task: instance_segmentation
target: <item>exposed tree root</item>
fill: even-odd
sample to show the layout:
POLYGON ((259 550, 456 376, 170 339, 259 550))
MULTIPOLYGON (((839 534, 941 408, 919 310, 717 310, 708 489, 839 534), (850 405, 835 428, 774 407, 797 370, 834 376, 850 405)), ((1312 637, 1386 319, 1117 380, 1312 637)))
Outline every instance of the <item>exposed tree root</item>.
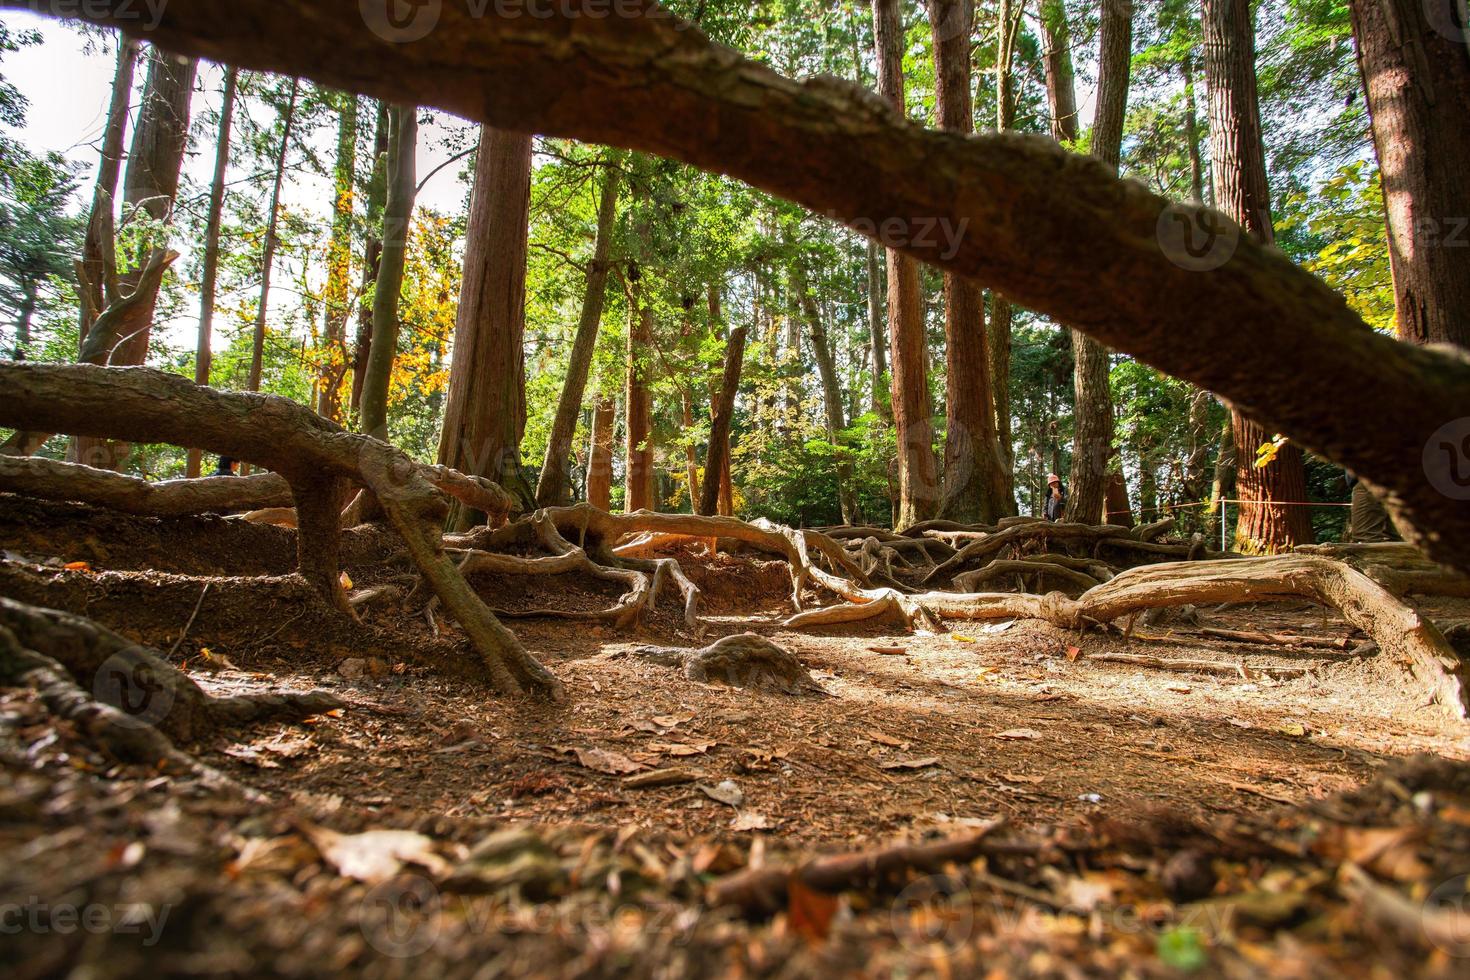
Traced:
POLYGON ((1333 544, 1298 546, 1297 552, 1345 561, 1396 594, 1439 595, 1470 598, 1470 577, 1429 559, 1411 544, 1394 543, 1333 544))
POLYGON ((72 686, 88 685, 95 697, 87 698, 84 686, 69 695, 58 687, 58 697, 77 711, 91 711, 76 698, 104 703, 112 711, 92 711, 88 714, 120 750, 144 753, 132 761, 157 761, 168 753, 152 755, 171 743, 196 741, 222 729, 273 718, 297 718, 338 707, 342 702, 324 692, 215 699, 208 696, 188 677, 151 649, 130 641, 85 617, 0 598, 0 642, 5 656, 34 670, 47 668, 36 657, 52 661, 69 676, 72 686), (118 727, 145 731, 136 738, 113 729, 118 727))
MULTIPOLYGON (((429 472, 384 441, 349 433, 289 399, 245 393, 226 393, 194 385, 185 379, 144 368, 105 369, 89 365, 45 365, 0 363, 0 386, 8 394, 0 403, 0 425, 136 442, 169 442, 227 455, 276 471, 290 484, 298 521, 298 570, 319 593, 348 617, 353 613, 339 583, 341 501, 352 482, 368 488, 407 547, 408 555, 467 636, 483 663, 492 684, 505 693, 530 692, 560 698, 563 686, 494 617, 442 550, 441 527, 446 508, 433 480, 450 487, 450 493, 468 492, 464 480, 448 471, 429 472)), ((483 481, 468 480, 470 485, 491 496, 483 481)))
POLYGON ((1463 719, 1470 710, 1470 669, 1434 625, 1370 578, 1345 564, 1306 554, 1263 558, 1160 564, 1131 569, 1073 599, 1057 592, 1046 595, 928 593, 904 597, 890 589, 848 590, 853 607, 799 614, 786 621, 786 627, 801 628, 901 611, 910 622, 933 616, 963 619, 1036 618, 1074 629, 1089 623, 1108 623, 1140 610, 1189 604, 1305 599, 1338 609, 1351 624, 1372 637, 1382 650, 1408 663, 1435 700, 1463 719))
POLYGON ((1053 556, 1033 556, 1028 560, 995 560, 980 569, 955 576, 954 581, 956 587, 965 592, 977 592, 977 586, 1009 574, 1024 575, 1048 576, 1066 583, 1083 592, 1101 583, 1098 578, 1061 562, 1044 560, 1053 556))
POLYGON ((1207 551, 1201 538, 1188 544, 1168 544, 1152 540, 1173 526, 1170 519, 1134 528, 1110 525, 1093 525, 1029 520, 990 532, 956 532, 932 531, 927 533, 950 536, 958 539, 973 538, 952 557, 935 568, 923 581, 928 583, 952 574, 965 566, 998 554, 1008 547, 1031 541, 1055 541, 1091 546, 1095 555, 1103 546, 1186 559, 1200 558, 1221 559, 1230 555, 1207 551))
POLYGON ((214 477, 152 482, 94 467, 36 457, 0 456, 0 490, 48 500, 83 502, 134 515, 169 517, 212 512, 221 514, 290 505, 291 489, 283 478, 270 473, 241 477, 214 477))
POLYGON ((1311 668, 1298 666, 1275 667, 1271 666, 1247 667, 1243 664, 1232 664, 1213 661, 1184 659, 1166 659, 1144 655, 1116 653, 1089 654, 1085 659, 1096 662, 1126 664, 1161 670, 1228 676, 1248 680, 1257 675, 1277 679, 1294 679, 1313 674, 1311 668))
POLYGON ((742 688, 779 691, 788 694, 825 693, 795 657, 784 648, 757 634, 746 633, 725 637, 701 649, 688 649, 645 646, 634 650, 635 655, 669 667, 679 668, 688 679, 703 683, 720 683, 742 688))

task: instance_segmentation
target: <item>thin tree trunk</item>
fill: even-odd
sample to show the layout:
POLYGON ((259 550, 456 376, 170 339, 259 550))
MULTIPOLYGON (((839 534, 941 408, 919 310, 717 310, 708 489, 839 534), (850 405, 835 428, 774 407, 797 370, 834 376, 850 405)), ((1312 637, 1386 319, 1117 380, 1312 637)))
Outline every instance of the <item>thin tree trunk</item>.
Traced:
POLYGON ((630 292, 629 315, 625 364, 626 470, 624 509, 626 513, 655 508, 652 432, 652 395, 649 387, 650 373, 649 357, 652 352, 653 332, 652 309, 642 302, 638 287, 634 286, 630 292))
POLYGON ((887 350, 888 346, 884 308, 885 304, 881 245, 870 239, 867 243, 867 264, 866 295, 868 311, 869 337, 872 361, 871 395, 870 410, 878 419, 891 422, 891 408, 884 396, 888 380, 887 350))
MULTIPOLYGON (((792 265, 790 286, 807 324, 807 336, 817 368, 823 395, 828 440, 840 454, 845 452, 842 434, 846 427, 842 388, 838 375, 834 354, 825 323, 812 293, 806 269, 799 260, 792 265)), ((835 470, 841 518, 844 525, 857 523, 857 500, 852 486, 851 465, 840 456, 835 470)))
MULTIPOLYGON (((460 300, 455 329, 454 354, 439 457, 441 464, 498 482, 529 510, 535 497, 523 470, 520 448, 526 421, 524 347, 525 287, 532 149, 532 136, 486 127, 481 130, 460 300)), ((456 508, 449 525, 462 530, 482 518, 462 508, 456 508)))
POLYGON ((1195 71, 1191 53, 1183 59, 1180 66, 1185 85, 1185 130, 1190 167, 1191 181, 1191 200, 1197 204, 1203 204, 1205 200, 1204 180, 1195 87, 1195 71))
POLYGON ((613 151, 607 161, 607 171, 601 193, 593 258, 588 268, 580 320, 570 356, 567 375, 552 426, 536 492, 537 507, 546 507, 569 502, 568 464, 577 421, 581 414, 586 385, 602 319, 621 173, 621 152, 613 151))
POLYGON ((599 395, 594 409, 587 481, 587 500, 592 506, 604 511, 611 511, 611 488, 613 472, 613 453, 615 438, 616 404, 612 398, 599 395))
MULTIPOLYGON (((972 280, 953 273, 944 273, 946 356, 946 437, 943 473, 943 496, 938 513, 945 518, 966 523, 992 523, 1008 509, 1001 503, 1007 488, 996 429, 982 287, 972 280)), ((937 118, 940 128, 968 135, 973 132, 971 45, 974 17, 973 0, 927 0, 935 61, 937 118)))
MULTIPOLYGON (((1203 13, 1205 66, 1209 93, 1215 191, 1221 210, 1235 219, 1251 238, 1264 245, 1275 244, 1255 76, 1253 12, 1250 5, 1223 0, 1204 0, 1203 13)), ((1255 466, 1254 457, 1272 436, 1258 424, 1232 408, 1232 426, 1237 455, 1237 495, 1241 501, 1236 537, 1238 549, 1253 553, 1276 553, 1313 540, 1309 508, 1282 504, 1300 504, 1306 501, 1304 464, 1301 449, 1289 443, 1266 466, 1255 466)))
POLYGON ((117 59, 106 125, 104 129, 98 170, 81 259, 85 282, 81 282, 79 345, 84 343, 94 320, 105 304, 103 285, 105 275, 109 272, 114 238, 114 211, 135 69, 139 48, 138 42, 119 33, 117 59))
MULTIPOLYGON (((702 490, 700 481, 697 449, 692 441, 686 443, 685 449, 686 459, 686 477, 689 496, 691 513, 695 513, 696 503, 700 499, 702 490)), ((691 390, 686 386, 680 386, 682 421, 686 434, 693 428, 694 421, 691 390)))
POLYGON ((22 286, 22 297, 15 328, 14 360, 25 361, 31 338, 31 325, 37 301, 38 286, 34 279, 26 279, 22 286))
POLYGON ((387 189, 386 164, 389 137, 388 108, 386 103, 377 101, 373 156, 366 198, 366 236, 356 336, 353 358, 351 407, 354 412, 361 411, 361 395, 370 355, 373 326, 373 309, 375 302, 375 286, 379 273, 382 249, 382 225, 387 189))
POLYGON ((1353 0, 1350 4, 1359 63, 1372 121, 1385 202, 1399 337, 1415 343, 1451 343, 1470 349, 1470 277, 1465 256, 1470 247, 1470 44, 1466 44, 1465 4, 1459 0, 1353 0))
POLYGON ((1219 523, 1226 517, 1223 501, 1233 494, 1236 480, 1237 454, 1233 428, 1233 415, 1227 415, 1216 442, 1216 458, 1206 526, 1206 535, 1212 542, 1218 536, 1220 529, 1219 523))
POLYGON ((346 339, 346 327, 349 314, 349 285, 351 270, 358 100, 354 93, 341 93, 337 96, 340 103, 334 177, 333 218, 327 256, 328 273, 325 291, 325 312, 322 361, 319 376, 318 412, 326 418, 340 422, 342 414, 342 384, 349 367, 346 339))
MULTIPOLYGON (((201 386, 209 383, 212 360, 212 325, 217 288, 221 226, 238 76, 237 68, 226 67, 215 161, 210 193, 200 293, 200 309, 196 358, 195 382, 201 386)), ((190 448, 187 459, 186 477, 199 477, 201 470, 201 451, 190 448)))
POLYGON ((721 498, 730 482, 730 437, 735 398, 738 392, 747 336, 747 327, 739 326, 730 331, 728 336, 719 397, 714 407, 705 467, 706 477, 701 496, 699 514, 710 516, 722 510, 721 498))
MULTIPOLYGON (((1003 494, 999 503, 1003 517, 1018 514, 1015 490, 1015 461, 1010 398, 1010 387, 1013 309, 1010 301, 997 289, 990 290, 990 315, 987 327, 987 342, 998 447, 1001 453, 1003 494)), ((1013 128, 1016 108, 1013 65, 1016 43, 1028 0, 999 0, 997 15, 996 90, 998 132, 1007 132, 1013 128)))
POLYGON ((252 358, 247 388, 251 391, 258 391, 262 380, 264 343, 268 313, 269 295, 275 251, 277 246, 277 232, 281 191, 284 182, 286 162, 300 87, 299 79, 293 78, 287 105, 282 116, 282 136, 275 165, 275 175, 263 245, 260 294, 254 324, 252 358))
POLYGON ((381 252, 373 302, 373 327, 368 359, 363 372, 359 419, 360 431, 387 440, 387 403, 390 380, 397 347, 399 328, 398 311, 406 253, 407 239, 416 191, 417 107, 391 104, 387 109, 388 135, 384 169, 386 183, 381 252))
MULTIPOLYGON (((934 516, 940 498, 929 395, 923 300, 918 265, 912 258, 891 248, 888 252, 888 296, 892 402, 899 472, 899 503, 896 524, 900 529, 934 516)), ((903 34, 900 0, 872 0, 880 95, 901 114, 906 114, 902 68, 903 34)))

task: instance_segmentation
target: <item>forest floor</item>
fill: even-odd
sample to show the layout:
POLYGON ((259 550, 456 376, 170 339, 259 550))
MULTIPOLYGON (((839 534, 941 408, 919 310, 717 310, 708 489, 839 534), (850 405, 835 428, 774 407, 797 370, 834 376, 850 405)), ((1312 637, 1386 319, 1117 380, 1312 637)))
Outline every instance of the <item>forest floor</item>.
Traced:
MULTIPOLYGON (((836 970, 880 975, 1097 972, 1253 974, 1457 974, 1470 948, 1462 902, 1470 859, 1470 768, 1439 760, 1470 760, 1470 729, 1422 703, 1403 666, 1349 653, 1358 639, 1338 616, 1310 606, 1237 606, 1147 628, 1169 643, 1036 624, 951 624, 948 635, 913 635, 876 625, 798 634, 781 630, 790 583, 783 563, 682 550, 679 560, 703 590, 709 634, 695 639, 668 600, 636 630, 544 618, 508 624, 568 687, 566 705, 506 701, 419 651, 448 645, 421 617, 379 607, 364 616, 382 642, 362 651, 299 632, 264 603, 251 626, 183 635, 189 603, 103 623, 167 652, 211 695, 329 689, 347 706, 303 723, 263 723, 186 749, 264 798, 250 800, 102 759, 27 690, 0 687, 0 900, 15 977, 53 976, 85 965, 89 975, 429 975, 808 975, 836 970), (792 885, 774 916, 709 904, 705 887, 739 870, 984 830, 1010 846, 939 875, 852 887, 838 900, 792 885), (694 646, 749 630, 792 650, 827 693, 797 697, 702 684, 631 654, 639 645, 694 646), (1197 635, 1205 627, 1341 640, 1341 648, 1239 643, 1197 635), (1169 670, 1097 659, 1120 654, 1221 663, 1223 673, 1169 670), (637 788, 639 774, 664 769, 672 785, 637 788), (64 929, 66 908, 97 921, 64 929)), ((86 519, 41 533, 28 518, 0 519, 6 564, 89 560, 89 569, 51 570, 105 610, 108 590, 136 589, 137 576, 206 571, 186 529, 148 542, 124 562, 115 543, 149 524, 54 509, 46 515, 86 519)), ((502 610, 605 608, 615 596, 582 577, 472 580, 502 610)), ((1470 602, 1438 599, 1421 607, 1435 619, 1470 619, 1470 602)), ((378 572, 347 564, 359 586, 378 572)))

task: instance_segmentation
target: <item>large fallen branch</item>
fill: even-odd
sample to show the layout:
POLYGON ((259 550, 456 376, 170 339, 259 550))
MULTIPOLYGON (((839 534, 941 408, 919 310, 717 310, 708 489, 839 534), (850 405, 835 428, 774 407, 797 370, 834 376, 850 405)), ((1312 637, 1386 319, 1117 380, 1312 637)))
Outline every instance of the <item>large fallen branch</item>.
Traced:
POLYGON ((848 589, 849 604, 794 615, 784 625, 799 628, 898 614, 914 623, 935 617, 978 620, 1012 618, 1041 619, 1064 628, 1077 629, 1089 623, 1108 623, 1141 610, 1174 606, 1306 599, 1337 609, 1348 622, 1371 637, 1385 653, 1408 662, 1433 700, 1463 719, 1470 711, 1470 670, 1437 627, 1369 577, 1343 563, 1310 555, 1286 555, 1277 557, 1159 564, 1133 568, 1073 599, 1056 592, 1042 596, 1023 594, 967 594, 938 592, 907 596, 890 589, 848 589))
POLYGON ((1405 543, 1361 543, 1344 544, 1304 545, 1294 549, 1299 553, 1316 555, 1345 561, 1396 594, 1440 595, 1470 597, 1470 577, 1426 558, 1416 547, 1405 543))
POLYGON ((528 653, 473 592, 442 548, 441 531, 446 505, 417 464, 386 442, 349 432, 289 399, 250 393, 229 393, 195 385, 186 379, 145 368, 103 368, 90 365, 43 365, 0 362, 0 425, 33 431, 48 431, 137 442, 165 442, 199 448, 253 463, 279 473, 290 485, 297 512, 298 571, 331 603, 349 617, 352 611, 339 583, 340 515, 344 490, 355 482, 372 491, 421 574, 468 637, 495 687, 507 693, 529 691, 559 698, 562 684, 528 653))
POLYGON ((245 477, 227 476, 152 482, 102 469, 38 457, 0 456, 0 490, 48 500, 85 502, 134 515, 168 517, 212 512, 223 513, 289 506, 292 499, 289 483, 275 474, 264 473, 245 477))
POLYGON ((1470 416, 1470 357, 1406 345, 1374 331, 1336 293, 1274 249, 1257 245, 1223 216, 1167 200, 1044 138, 1009 134, 969 137, 923 130, 862 87, 823 76, 800 84, 710 41, 648 0, 624 0, 613 17, 602 0, 546 5, 539 16, 498 16, 475 4, 425 4, 404 24, 390 19, 386 7, 347 0, 170 0, 153 21, 138 17, 134 0, 103 0, 81 5, 50 0, 0 0, 4 5, 91 19, 179 52, 295 76, 396 102, 435 107, 510 130, 568 137, 647 151, 736 177, 835 218, 897 250, 973 278, 1153 366, 1222 395, 1248 414, 1362 475, 1430 556, 1470 572, 1470 510, 1425 475, 1426 458, 1445 473, 1454 462, 1435 442, 1443 428, 1470 416), (1332 410, 1344 389, 1354 392, 1353 410, 1332 410))

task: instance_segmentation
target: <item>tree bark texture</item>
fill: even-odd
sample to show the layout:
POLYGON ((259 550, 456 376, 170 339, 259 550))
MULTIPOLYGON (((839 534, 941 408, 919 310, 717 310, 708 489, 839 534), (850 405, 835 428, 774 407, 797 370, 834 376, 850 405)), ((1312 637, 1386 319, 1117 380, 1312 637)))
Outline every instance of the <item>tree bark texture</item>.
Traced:
POLYGON ((351 271, 353 217, 355 190, 356 144, 358 118, 358 99, 355 93, 338 93, 338 134, 333 175, 333 217, 328 247, 322 361, 319 367, 317 411, 333 421, 342 421, 342 386, 349 367, 346 333, 349 310, 349 283, 351 271))
POLYGON ((594 409, 587 481, 587 500, 593 506, 605 512, 611 509, 611 489, 613 473, 613 455, 615 440, 616 406, 614 399, 606 396, 599 396, 594 409))
POLYGON ((138 42, 119 34, 116 66, 107 118, 103 134, 100 158, 81 259, 83 276, 79 344, 84 343, 94 320, 105 304, 103 285, 104 275, 113 271, 114 235, 114 212, 135 70, 139 49, 138 42))
POLYGON ((382 250, 382 224, 387 192, 386 164, 387 160, 389 129, 387 104, 377 100, 372 159, 365 201, 366 235, 353 359, 350 404, 354 412, 360 412, 362 389, 370 356, 376 281, 378 276, 382 250))
POLYGON ((714 408, 705 467, 705 478, 698 513, 707 516, 715 515, 721 508, 722 485, 729 483, 730 459, 730 437, 735 401, 738 391, 746 344, 747 328, 742 325, 729 331, 719 396, 714 408))
POLYGON ((1386 207, 1399 336, 1415 343, 1452 343, 1470 349, 1470 157, 1470 44, 1465 43, 1465 5, 1459 0, 1352 0, 1350 5, 1358 58, 1371 116, 1386 207))
POLYGON ((249 391, 258 391, 262 380, 264 344, 268 324, 269 297, 277 239, 281 192, 284 184, 286 164, 299 94, 300 80, 293 77, 287 104, 282 113, 282 137, 275 162, 274 181, 269 206, 261 263, 261 284, 254 326, 252 357, 247 386, 249 391))
MULTIPOLYGON (((1236 223, 1119 180, 1097 161, 1062 152, 1047 139, 1004 133, 967 139, 922 130, 861 87, 824 76, 799 84, 711 42, 649 0, 628 0, 642 17, 474 18, 455 4, 443 6, 432 44, 397 43, 371 28, 351 0, 171 0, 148 39, 176 50, 261 70, 306 74, 326 84, 392 99, 410 99, 500 126, 637 149, 733 176, 846 222, 874 239, 882 221, 940 217, 966 229, 955 249, 917 235, 900 246, 908 255, 976 277, 1018 304, 1071 324, 1108 345, 1230 400, 1235 407, 1353 470, 1371 483, 1412 540, 1446 563, 1470 568, 1470 512, 1424 477, 1424 447, 1446 422, 1470 416, 1470 362, 1378 335, 1333 291, 1282 255, 1242 236, 1236 223), (1181 232, 1204 231, 1208 265, 1178 245, 1181 232), (1354 409, 1332 411, 1346 389, 1354 392, 1354 409)), ((101 0, 83 11, 94 22, 139 33, 130 2, 101 0)), ((44 0, 0 0, 0 5, 50 11, 44 0)))
POLYGON ((653 314, 650 306, 642 301, 638 287, 634 286, 630 293, 629 318, 625 363, 625 456, 626 464, 624 509, 626 513, 656 509, 654 458, 652 424, 651 359, 653 352, 653 314))

